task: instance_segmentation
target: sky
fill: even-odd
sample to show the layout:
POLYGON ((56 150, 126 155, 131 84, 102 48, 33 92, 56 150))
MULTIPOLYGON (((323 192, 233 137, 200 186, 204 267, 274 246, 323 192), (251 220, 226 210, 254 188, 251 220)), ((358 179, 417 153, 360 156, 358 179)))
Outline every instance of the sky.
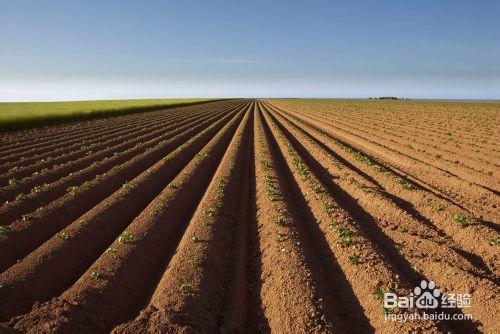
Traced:
POLYGON ((360 1, 226 0, 197 1, 61 0, 0 0, 0 101, 50 101, 128 98, 205 97, 335 97, 358 98, 373 96, 398 96, 412 98, 500 99, 500 1, 424 0, 414 1, 386 0, 360 1))

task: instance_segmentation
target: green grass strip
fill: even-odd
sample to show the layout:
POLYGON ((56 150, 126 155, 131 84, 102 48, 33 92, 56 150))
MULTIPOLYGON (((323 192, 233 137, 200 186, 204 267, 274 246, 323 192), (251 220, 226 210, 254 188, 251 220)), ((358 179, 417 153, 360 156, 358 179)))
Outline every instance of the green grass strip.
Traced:
POLYGON ((0 103, 0 131, 11 131, 31 128, 41 126, 58 124, 100 118, 154 110, 168 108, 191 105, 223 100, 224 99, 213 99, 191 98, 189 99, 142 99, 120 100, 82 101, 58 102, 4 102, 0 103))

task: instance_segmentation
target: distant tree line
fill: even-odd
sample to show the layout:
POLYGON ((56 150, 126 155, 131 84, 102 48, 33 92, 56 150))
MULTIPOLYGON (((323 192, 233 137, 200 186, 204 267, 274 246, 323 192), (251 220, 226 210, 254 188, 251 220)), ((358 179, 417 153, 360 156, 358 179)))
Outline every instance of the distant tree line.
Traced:
POLYGON ((385 96, 381 97, 369 97, 369 99, 373 99, 388 100, 409 100, 409 98, 402 97, 400 98, 392 96, 385 96))

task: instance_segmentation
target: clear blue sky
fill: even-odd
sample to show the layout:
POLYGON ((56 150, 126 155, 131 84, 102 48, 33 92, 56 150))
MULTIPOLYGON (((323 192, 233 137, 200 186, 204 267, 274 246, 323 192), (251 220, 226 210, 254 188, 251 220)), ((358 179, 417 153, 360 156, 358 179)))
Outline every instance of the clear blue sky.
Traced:
POLYGON ((500 1, 477 0, 359 1, 190 1, 92 1, 0 0, 0 100, 45 100, 211 96, 359 97, 387 95, 405 96, 415 98, 500 98, 500 1))

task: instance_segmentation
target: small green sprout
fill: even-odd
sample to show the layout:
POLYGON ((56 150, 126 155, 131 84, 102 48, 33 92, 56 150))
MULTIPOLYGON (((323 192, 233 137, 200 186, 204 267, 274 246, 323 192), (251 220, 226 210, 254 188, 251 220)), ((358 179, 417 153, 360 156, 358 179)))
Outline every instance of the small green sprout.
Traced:
POLYGON ((350 262, 355 265, 358 265, 360 263, 361 259, 361 257, 359 253, 355 253, 353 254, 348 257, 350 262))
POLYGON ((190 284, 184 283, 179 287, 179 291, 181 292, 188 293, 192 291, 192 286, 190 284))
POLYGON ((11 232, 11 227, 7 225, 0 225, 0 235, 4 235, 11 232))
POLYGON ((455 213, 452 217, 453 220, 459 224, 460 228, 465 228, 469 226, 469 224, 468 219, 460 214, 455 213))
POLYGON ((210 208, 206 210, 205 209, 204 213, 206 216, 211 217, 215 215, 216 213, 215 209, 211 208, 210 208))
POLYGON ((122 188, 130 190, 134 189, 137 185, 137 183, 133 181, 126 181, 122 186, 122 188))
POLYGON ((270 169, 271 167, 271 165, 269 161, 267 160, 263 160, 262 159, 261 164, 264 170, 265 169, 270 169))
POLYGON ((200 265, 200 261, 195 259, 196 260, 191 260, 189 261, 189 265, 194 268, 198 268, 200 265))
POLYGON ((374 292, 373 292, 377 299, 381 299, 382 300, 384 299, 384 295, 386 292, 386 290, 384 286, 383 285, 379 285, 374 288, 374 292))
POLYGON ((340 239, 339 242, 342 247, 346 247, 350 245, 352 243, 352 239, 351 236, 352 236, 354 232, 352 229, 348 228, 339 228, 335 230, 335 232, 340 239))
POLYGON ((397 181, 398 184, 402 185, 403 188, 407 190, 411 190, 413 189, 413 185, 409 182, 406 180, 402 178, 398 178, 397 181))
POLYGON ((445 210, 446 207, 444 205, 440 204, 435 207, 435 211, 440 212, 444 210, 445 210))
POLYGON ((133 235, 125 231, 120 235, 118 239, 118 243, 122 244, 126 244, 131 242, 133 238, 133 235))
POLYGON ((90 274, 90 276, 93 280, 97 280, 100 279, 101 275, 100 273, 96 271, 92 271, 90 274))
POLYGON ((276 241, 278 242, 282 242, 286 240, 286 234, 280 233, 278 232, 276 237, 276 241))
POLYGON ((60 238, 64 240, 65 240, 69 239, 69 235, 65 232, 61 232, 58 234, 59 238, 60 238))
POLYGON ((487 241, 490 246, 495 246, 500 244, 500 236, 496 236, 494 237, 490 237, 486 238, 487 241))
POLYGON ((317 194, 322 192, 322 190, 321 186, 320 186, 316 184, 312 184, 311 187, 313 191, 313 192, 317 194))
POLYGON ((15 178, 11 178, 11 180, 10 178, 8 182, 9 184, 10 185, 15 185, 19 183, 20 182, 19 180, 15 178))
POLYGON ((32 213, 30 213, 22 215, 22 219, 23 221, 27 221, 31 220, 33 215, 32 213))
POLYGON ((198 243, 203 241, 202 239, 196 236, 193 236, 192 239, 193 242, 198 243))
POLYGON ((23 200, 27 199, 27 195, 23 193, 19 193, 15 198, 15 199, 20 201, 23 200))
POLYGON ((330 216, 334 211, 335 205, 329 202, 324 202, 323 205, 324 210, 327 215, 330 216))
POLYGON ((277 217, 279 218, 276 218, 274 222, 279 226, 285 226, 285 219, 281 217, 277 217))

